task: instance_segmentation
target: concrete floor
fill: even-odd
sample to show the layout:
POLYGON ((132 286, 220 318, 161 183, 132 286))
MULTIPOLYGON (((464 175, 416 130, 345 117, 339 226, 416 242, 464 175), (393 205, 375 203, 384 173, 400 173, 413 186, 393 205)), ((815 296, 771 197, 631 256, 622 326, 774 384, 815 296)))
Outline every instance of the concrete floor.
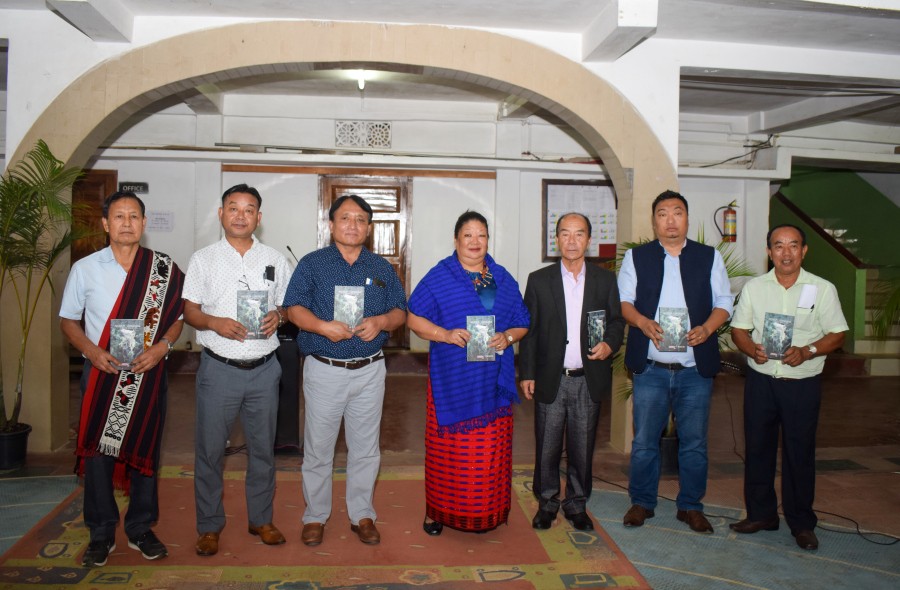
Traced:
MULTIPOLYGON (((900 377, 834 377, 825 378, 818 436, 818 469, 816 509, 854 519, 862 528, 900 536, 900 377)), ((742 418, 743 376, 723 373, 715 379, 709 434, 710 467, 706 509, 713 512, 715 506, 742 508, 743 440, 742 418)), ((422 465, 424 458, 425 395, 426 379, 423 361, 390 356, 381 440, 383 465, 422 465)), ((194 376, 190 372, 170 375, 169 408, 162 454, 162 464, 193 466, 194 376)), ((609 446, 609 404, 604 402, 594 463, 597 489, 614 489, 627 485, 628 457, 609 446)), ((515 412, 514 464, 526 466, 533 465, 533 403, 524 401, 515 412)), ((55 453, 30 455, 22 474, 72 473, 72 445, 55 453)), ((677 477, 664 475, 659 494, 672 499, 677 493, 677 477)), ((72 438, 78 414, 77 374, 73 374, 71 402, 72 438)), ((285 453, 277 458, 280 469, 296 469, 302 457, 285 453)), ((239 452, 227 457, 226 469, 243 470, 244 456, 239 452)), ((853 527, 851 522, 821 512, 820 518, 824 523, 853 527)), ((342 439, 339 443, 337 463, 342 465, 345 457, 342 439)), ((232 446, 240 445, 243 436, 237 428, 232 438, 232 446)))

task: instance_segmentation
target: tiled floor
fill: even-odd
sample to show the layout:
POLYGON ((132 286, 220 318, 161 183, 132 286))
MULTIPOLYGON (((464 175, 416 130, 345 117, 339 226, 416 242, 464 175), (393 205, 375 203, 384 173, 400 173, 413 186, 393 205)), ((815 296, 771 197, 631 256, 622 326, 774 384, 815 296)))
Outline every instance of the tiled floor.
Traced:
MULTIPOLYGON (((825 381, 818 439, 818 469, 816 509, 855 519, 863 528, 900 536, 900 377, 828 377, 825 381)), ((742 507, 742 417, 743 377, 733 374, 723 374, 716 378, 709 432, 710 463, 708 493, 705 499, 709 511, 715 506, 742 507)), ((384 465, 414 465, 423 463, 424 450, 425 378, 422 363, 391 360, 381 435, 384 465)), ((176 374, 170 377, 169 410, 161 460, 167 465, 193 465, 194 396, 194 375, 176 374)), ((609 403, 605 403, 598 436, 598 450, 595 456, 595 474, 598 488, 616 489, 627 484, 628 457, 609 447, 609 403)), ((533 408, 527 401, 515 410, 514 463, 522 465, 533 465, 533 408)), ((54 453, 29 455, 27 467, 5 476, 71 474, 72 452, 70 447, 54 453)), ((672 499, 677 493, 677 477, 664 475, 659 494, 672 499)), ((227 469, 243 469, 245 457, 239 452, 227 458, 227 469)), ((294 468, 301 459, 295 455, 278 455, 278 465, 294 468)), ((819 516, 823 522, 852 527, 850 522, 824 513, 819 516)), ((72 425, 77 421, 77 381, 72 382, 72 425)), ((231 445, 240 445, 242 434, 236 430, 231 445)), ((337 462, 343 462, 345 455, 340 451, 337 462)))

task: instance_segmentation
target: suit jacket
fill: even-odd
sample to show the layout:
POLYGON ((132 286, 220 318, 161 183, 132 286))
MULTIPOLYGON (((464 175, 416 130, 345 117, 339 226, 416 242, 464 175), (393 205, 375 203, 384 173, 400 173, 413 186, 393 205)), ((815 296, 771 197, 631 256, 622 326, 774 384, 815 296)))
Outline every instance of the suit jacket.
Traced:
MULTIPOLYGON (((531 315, 530 329, 520 344, 519 366, 520 380, 535 380, 534 400, 550 404, 556 399, 562 371, 567 340, 567 329, 565 299, 560 262, 531 273, 528 278, 524 299, 531 315)), ((612 380, 612 357, 620 348, 624 336, 625 322, 622 316, 615 274, 586 261, 585 287, 579 338, 583 365, 588 388, 592 399, 598 403, 602 395, 610 391, 612 380), (588 360, 587 311, 606 310, 606 327, 604 339, 614 353, 605 360, 588 360)))

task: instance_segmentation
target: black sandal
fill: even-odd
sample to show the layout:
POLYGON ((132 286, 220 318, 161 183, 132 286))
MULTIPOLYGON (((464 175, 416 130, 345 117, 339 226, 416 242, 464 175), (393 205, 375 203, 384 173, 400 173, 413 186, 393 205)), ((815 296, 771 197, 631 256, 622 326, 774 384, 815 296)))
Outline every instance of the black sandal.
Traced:
POLYGON ((435 521, 429 522, 423 520, 423 529, 428 535, 433 536, 438 536, 442 534, 443 528, 443 524, 439 522, 435 521))

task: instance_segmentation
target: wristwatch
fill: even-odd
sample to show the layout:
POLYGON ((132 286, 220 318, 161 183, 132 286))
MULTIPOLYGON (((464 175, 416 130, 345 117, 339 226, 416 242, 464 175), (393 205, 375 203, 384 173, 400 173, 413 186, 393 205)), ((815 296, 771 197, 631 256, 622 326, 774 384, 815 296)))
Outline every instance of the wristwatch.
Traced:
POLYGON ((505 335, 509 345, 511 345, 514 343, 514 339, 512 335, 509 334, 504 332, 505 335))
POLYGON ((816 355, 817 351, 817 348, 813 345, 811 344, 807 345, 807 346, 811 354, 811 357, 816 355))
POLYGON ((168 360, 170 354, 173 350, 174 349, 174 345, 167 338, 163 337, 159 340, 167 345, 167 352, 165 356, 165 360, 168 360))

